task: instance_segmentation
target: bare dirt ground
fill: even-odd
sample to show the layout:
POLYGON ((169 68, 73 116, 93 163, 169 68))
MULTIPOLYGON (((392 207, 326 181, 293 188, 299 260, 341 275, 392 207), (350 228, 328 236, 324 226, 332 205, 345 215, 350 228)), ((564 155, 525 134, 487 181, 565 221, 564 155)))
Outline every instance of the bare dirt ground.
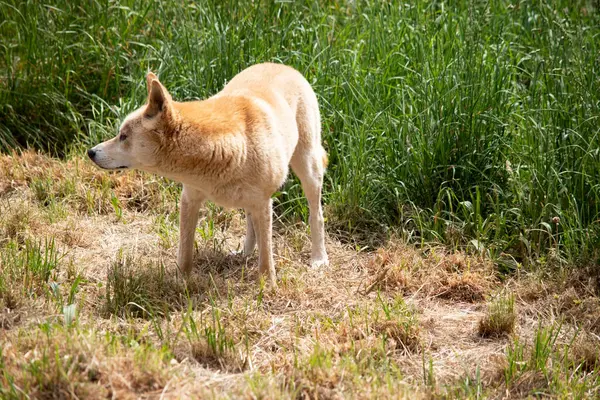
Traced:
POLYGON ((255 256, 248 259, 233 253, 241 248, 245 224, 240 212, 221 210, 210 205, 202 211, 197 233, 196 269, 188 283, 178 277, 175 262, 177 242, 177 187, 141 174, 104 174, 78 158, 64 163, 31 153, 0 157, 0 378, 1 398, 307 398, 520 398, 544 396, 555 398, 596 398, 600 393, 598 355, 600 328, 599 285, 594 267, 574 269, 550 261, 538 267, 521 268, 509 275, 500 275, 492 259, 432 245, 418 248, 392 236, 377 248, 361 247, 356 243, 330 232, 327 245, 331 263, 327 268, 311 269, 308 226, 276 221, 274 244, 279 286, 276 290, 258 282, 255 256), (481 323, 492 315, 510 321, 504 326, 483 335, 481 323), (492 306, 503 301, 514 304, 494 315, 492 306))

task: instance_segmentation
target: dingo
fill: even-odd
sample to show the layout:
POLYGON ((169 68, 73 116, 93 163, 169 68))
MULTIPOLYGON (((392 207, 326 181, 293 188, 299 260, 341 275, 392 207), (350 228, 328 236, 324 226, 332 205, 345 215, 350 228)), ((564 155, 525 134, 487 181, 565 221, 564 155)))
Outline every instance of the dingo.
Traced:
POLYGON ((126 117, 117 136, 88 150, 88 156, 102 169, 135 168, 160 175, 183 183, 180 208, 180 240, 178 254, 178 267, 187 276, 192 269, 194 236, 200 207, 205 198, 227 208, 242 208, 246 211, 247 231, 243 251, 246 256, 252 253, 257 240, 259 251, 259 271, 261 275, 267 274, 271 284, 275 285, 275 271, 272 253, 272 195, 286 180, 289 164, 299 178, 309 204, 312 247, 311 264, 315 267, 329 264, 324 241, 324 223, 321 204, 321 192, 327 156, 321 144, 320 115, 316 96, 310 85, 297 70, 283 65, 265 63, 250 67, 237 75, 217 94, 203 101, 176 102, 152 72, 147 74, 148 102, 126 117))

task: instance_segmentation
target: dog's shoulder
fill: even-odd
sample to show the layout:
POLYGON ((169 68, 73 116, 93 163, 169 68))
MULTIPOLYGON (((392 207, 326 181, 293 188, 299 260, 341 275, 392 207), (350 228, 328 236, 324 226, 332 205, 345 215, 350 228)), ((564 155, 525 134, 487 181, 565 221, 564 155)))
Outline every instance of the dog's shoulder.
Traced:
POLYGON ((184 126, 189 133, 198 134, 208 138, 216 138, 229 135, 240 134, 250 134, 255 131, 258 125, 264 123, 264 113, 253 98, 247 96, 233 95, 218 95, 202 101, 181 102, 174 105, 180 116, 184 126))

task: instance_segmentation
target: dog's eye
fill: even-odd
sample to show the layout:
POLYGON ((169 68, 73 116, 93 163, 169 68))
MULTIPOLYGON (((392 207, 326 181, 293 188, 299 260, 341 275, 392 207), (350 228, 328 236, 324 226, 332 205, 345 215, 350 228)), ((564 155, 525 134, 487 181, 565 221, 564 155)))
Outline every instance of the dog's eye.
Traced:
POLYGON ((128 135, 122 134, 120 134, 119 139, 121 141, 122 141, 126 140, 127 136, 128 135))

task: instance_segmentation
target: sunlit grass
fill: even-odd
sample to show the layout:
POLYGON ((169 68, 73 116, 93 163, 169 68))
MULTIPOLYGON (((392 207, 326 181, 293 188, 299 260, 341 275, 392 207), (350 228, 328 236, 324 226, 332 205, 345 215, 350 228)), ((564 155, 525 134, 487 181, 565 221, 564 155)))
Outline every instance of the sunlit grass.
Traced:
MULTIPOLYGON (((598 37, 600 24, 596 2, 586 1, 531 2, 527 1, 457 2, 424 1, 404 2, 358 1, 354 2, 264 1, 177 2, 141 1, 41 2, 8 0, 0 4, 0 149, 30 146, 64 155, 81 153, 82 148, 114 134, 120 119, 145 99, 144 75, 149 68, 157 73, 178 100, 203 98, 218 92, 237 72, 258 61, 286 62, 300 70, 312 84, 320 99, 325 146, 331 156, 325 191, 329 223, 344 230, 373 229, 380 223, 397 225, 410 240, 442 242, 501 258, 504 251, 523 264, 552 250, 555 262, 581 260, 593 256, 598 243, 600 160, 597 153, 600 81, 598 37)), ((306 217, 307 207, 295 179, 286 185, 276 201, 279 215, 306 217)))

